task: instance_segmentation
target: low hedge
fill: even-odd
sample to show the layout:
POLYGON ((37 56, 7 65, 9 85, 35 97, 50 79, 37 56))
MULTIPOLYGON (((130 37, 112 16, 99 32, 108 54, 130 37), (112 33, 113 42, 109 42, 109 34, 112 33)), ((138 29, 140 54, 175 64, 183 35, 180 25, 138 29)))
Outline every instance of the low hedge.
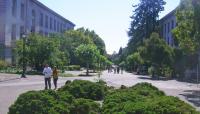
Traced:
POLYGON ((74 98, 74 97, 69 94, 62 94, 58 95, 55 91, 31 91, 20 95, 13 105, 9 108, 9 110, 8 114, 70 114, 71 104, 74 98))
POLYGON ((8 63, 0 59, 0 70, 7 68, 9 65, 8 63))
POLYGON ((199 112, 196 112, 194 108, 191 106, 182 101, 175 97, 166 96, 162 91, 160 91, 155 87, 150 84, 146 83, 142 83, 126 89, 121 89, 115 90, 107 94, 104 100, 102 110, 102 114, 199 114, 199 112))
POLYGON ((64 70, 69 71, 77 71, 81 70, 81 69, 80 65, 72 65, 68 66, 64 66, 64 70))
POLYGON ((46 90, 40 91, 31 91, 20 95, 13 105, 9 109, 8 114, 101 114, 160 114, 200 114, 200 113, 196 111, 193 107, 189 105, 175 97, 167 96, 161 91, 156 88, 150 84, 146 83, 141 83, 129 88, 124 86, 120 89, 108 89, 104 81, 100 81, 96 83, 88 81, 80 80, 74 80, 73 82, 67 81, 65 85, 57 91, 46 90), (93 100, 104 100, 101 108, 100 106, 101 105, 93 100))
POLYGON ((69 83, 62 87, 57 91, 61 92, 65 92, 65 91, 70 93, 71 94, 76 98, 82 98, 96 100, 101 100, 103 99, 105 95, 107 90, 107 86, 103 83, 102 82, 98 83, 96 83, 84 80, 74 80, 73 82, 69 83))
POLYGON ((30 91, 19 96, 15 103, 9 108, 9 110, 8 114, 98 114, 100 111, 100 105, 92 100, 86 99, 80 98, 82 99, 74 99, 74 97, 68 93, 66 92, 59 93, 59 94, 54 91, 30 91))

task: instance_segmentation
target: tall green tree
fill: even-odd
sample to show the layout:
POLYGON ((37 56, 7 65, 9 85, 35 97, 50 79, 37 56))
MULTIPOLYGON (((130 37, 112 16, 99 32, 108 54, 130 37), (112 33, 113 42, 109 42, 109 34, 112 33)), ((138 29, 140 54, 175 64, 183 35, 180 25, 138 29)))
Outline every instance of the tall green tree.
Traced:
POLYGON ((179 7, 177 9, 176 15, 177 19, 177 23, 178 23, 177 27, 175 28, 173 32, 175 37, 178 42, 178 46, 183 50, 184 50, 185 53, 189 54, 193 54, 198 50, 199 44, 199 38, 196 37, 196 33, 197 33, 195 29, 196 28, 195 21, 194 8, 192 4, 192 0, 181 0, 179 7))
POLYGON ((127 69, 131 71, 135 71, 140 65, 144 64, 144 61, 140 55, 140 53, 138 52, 136 52, 130 55, 126 58, 127 67, 129 67, 127 69))
POLYGON ((77 47, 75 52, 77 57, 79 58, 82 63, 86 64, 87 71, 86 74, 88 77, 89 73, 89 69, 90 65, 91 65, 95 62, 97 61, 97 57, 99 56, 99 52, 96 46, 94 45, 89 44, 87 45, 81 45, 78 47, 77 47))
MULTIPOLYGON (((25 57, 27 64, 31 66, 36 68, 37 71, 42 70, 43 65, 47 63, 47 64, 54 65, 63 66, 61 65, 66 64, 68 63, 67 59, 68 60, 64 54, 64 53, 59 50, 60 44, 59 46, 59 41, 55 39, 47 38, 43 36, 35 34, 30 34, 32 35, 29 35, 26 42, 25 51, 25 57), (65 62, 67 63, 62 63, 65 62)), ((20 40, 18 42, 17 40, 17 45, 16 49, 15 49, 18 56, 19 62, 20 65, 22 61, 23 46, 23 42, 24 41, 20 40)))
POLYGON ((151 37, 150 38, 150 39, 145 40, 144 46, 143 46, 138 49, 140 54, 144 61, 152 66, 159 72, 162 72, 159 70, 162 70, 167 67, 173 68, 172 67, 172 65, 174 61, 174 54, 173 49, 169 46, 168 46, 164 40, 159 37, 159 34, 155 33, 152 33, 151 37))
POLYGON ((181 56, 178 53, 179 57, 178 61, 177 65, 178 64, 182 63, 181 67, 174 67, 179 69, 178 70, 178 71, 182 71, 185 69, 191 68, 195 68, 198 62, 200 47, 200 6, 200 1, 198 0, 181 0, 179 7, 177 9, 176 14, 177 22, 177 26, 173 31, 174 36, 178 43, 179 48, 180 46, 181 56), (181 68, 183 69, 180 69, 181 68))
POLYGON ((80 31, 84 33, 85 35, 90 37, 93 42, 97 47, 97 48, 100 52, 100 54, 104 55, 102 54, 106 54, 105 44, 103 40, 101 39, 103 38, 98 37, 100 36, 96 34, 95 31, 91 30, 93 31, 88 30, 90 29, 86 29, 82 27, 82 28, 77 29, 77 31, 80 31))
POLYGON ((152 32, 156 32, 157 31, 157 27, 159 23, 158 24, 159 18, 159 13, 164 10, 164 5, 166 4, 164 0, 140 0, 140 2, 138 5, 132 6, 136 9, 132 12, 134 13, 131 18, 132 19, 131 26, 129 30, 128 34, 130 38, 128 45, 129 49, 131 52, 137 48, 142 42, 145 38, 149 38, 152 32))
POLYGON ((83 45, 92 44, 93 44, 93 43, 90 37, 85 35, 82 31, 75 30, 71 30, 66 32, 65 33, 63 37, 62 44, 62 49, 67 49, 68 53, 69 51, 70 60, 70 64, 80 64, 80 62, 76 55, 75 56, 75 52, 76 48, 83 44, 83 45))

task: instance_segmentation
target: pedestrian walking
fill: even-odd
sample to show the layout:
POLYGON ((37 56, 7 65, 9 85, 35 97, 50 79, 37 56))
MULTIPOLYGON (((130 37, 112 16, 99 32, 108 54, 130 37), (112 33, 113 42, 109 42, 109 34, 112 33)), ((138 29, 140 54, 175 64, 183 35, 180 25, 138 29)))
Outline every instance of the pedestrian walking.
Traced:
POLYGON ((45 84, 45 89, 48 89, 48 86, 50 90, 51 88, 51 81, 52 71, 51 67, 48 66, 50 65, 46 64, 44 70, 43 71, 45 84))
POLYGON ((58 77, 58 71, 56 65, 53 70, 53 81, 55 89, 57 89, 57 85, 58 77))
POLYGON ((123 67, 121 67, 121 74, 123 74, 123 67))
POLYGON ((114 73, 115 75, 117 70, 116 67, 114 67, 114 73))
POLYGON ((117 68, 117 74, 119 74, 120 70, 119 65, 117 68))

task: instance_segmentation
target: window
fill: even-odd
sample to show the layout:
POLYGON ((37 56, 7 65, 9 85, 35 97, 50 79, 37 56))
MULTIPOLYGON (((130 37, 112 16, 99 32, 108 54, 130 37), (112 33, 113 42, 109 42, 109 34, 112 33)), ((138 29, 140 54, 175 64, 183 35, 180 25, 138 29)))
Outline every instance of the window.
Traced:
POLYGON ((62 32, 62 23, 60 23, 60 32, 62 32))
POLYGON ((13 24, 12 27, 11 37, 12 41, 15 41, 16 39, 16 24, 13 24))
POLYGON ((168 36, 168 46, 170 43, 170 38, 168 36))
POLYGON ((168 25, 164 24, 164 34, 163 34, 166 41, 167 41, 167 26, 168 25))
POLYGON ((36 15, 35 10, 32 10, 32 23, 31 32, 35 32, 36 20, 36 15))
POLYGON ((53 26, 53 22, 51 21, 53 21, 51 17, 50 19, 50 30, 52 30, 53 26))
POLYGON ((174 27, 174 20, 172 20, 171 25, 172 30, 174 27))
POLYGON ((35 26, 36 22, 36 15, 35 10, 32 10, 32 26, 35 26))
POLYGON ((21 5, 21 19, 24 20, 25 18, 25 7, 23 3, 21 5))
POLYGON ((48 16, 46 14, 45 19, 45 27, 48 28, 48 22, 49 24, 48 20, 48 16))
POLYGON ((39 32, 40 35, 43 35, 43 31, 41 29, 39 32))
POLYGON ((23 33, 24 35, 25 30, 24 26, 20 26, 20 36, 21 38, 23 33))
POLYGON ((57 32, 59 32, 59 22, 57 22, 57 32))
POLYGON ((54 31, 56 31, 56 20, 54 20, 54 31))
POLYGON ((65 24, 63 22, 62 32, 66 31, 65 30, 65 24))
POLYGON ((43 19, 44 21, 43 17, 43 13, 40 13, 40 26, 43 27, 43 19))
POLYGON ((17 7, 17 0, 12 0, 12 14, 15 18, 16 17, 17 7))
POLYGON ((168 21, 168 34, 170 31, 170 23, 168 21))

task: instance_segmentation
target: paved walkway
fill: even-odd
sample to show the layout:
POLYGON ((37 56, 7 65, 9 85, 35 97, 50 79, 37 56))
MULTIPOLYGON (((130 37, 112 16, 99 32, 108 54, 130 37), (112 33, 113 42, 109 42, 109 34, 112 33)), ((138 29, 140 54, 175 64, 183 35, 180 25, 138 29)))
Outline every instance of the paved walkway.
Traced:
MULTIPOLYGON (((176 80, 162 81, 157 81, 149 79, 148 76, 142 76, 134 75, 129 73, 119 74, 115 74, 111 73, 103 72, 103 76, 102 74, 101 79, 105 80, 109 86, 119 87, 122 85, 128 86, 132 86, 138 83, 143 82, 147 82, 151 83, 155 86, 162 90, 168 95, 176 96, 185 101, 189 103, 193 106, 197 108, 197 110, 200 110, 200 87, 197 87, 197 85, 183 82, 177 82, 176 80)), ((30 76, 27 78, 23 79, 19 78, 21 76, 17 75, 0 74, 0 91, 1 89, 0 96, 0 114, 6 114, 8 111, 8 107, 12 104, 13 104, 17 97, 22 93, 32 90, 40 90, 44 89, 44 84, 43 77, 41 76, 30 76)), ((59 87, 63 85, 67 80, 71 80, 78 79, 94 81, 98 79, 97 77, 60 77, 58 83, 59 87)), ((79 73, 77 72, 73 72, 77 74, 79 73)))

